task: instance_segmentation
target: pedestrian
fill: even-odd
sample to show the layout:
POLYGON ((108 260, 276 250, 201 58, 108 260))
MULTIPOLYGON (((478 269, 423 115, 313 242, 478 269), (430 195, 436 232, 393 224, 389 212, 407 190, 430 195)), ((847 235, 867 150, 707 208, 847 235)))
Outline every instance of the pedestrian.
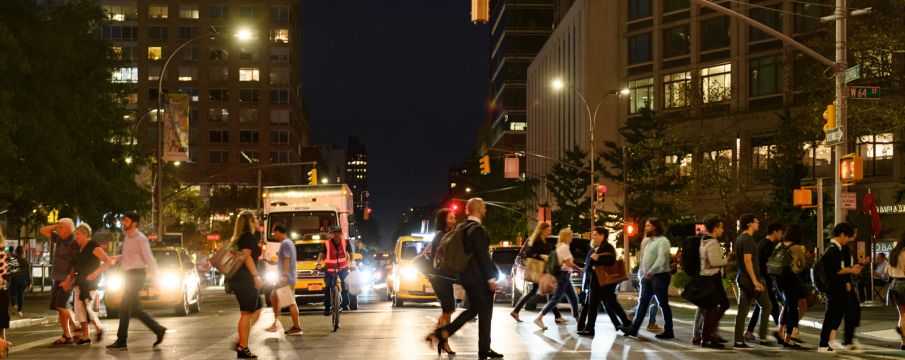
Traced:
POLYGON ((721 270, 729 263, 725 255, 719 241, 724 232, 723 220, 717 215, 712 214, 704 217, 704 223, 707 233, 702 239, 699 250, 700 258, 700 275, 713 283, 716 290, 716 306, 708 309, 698 309, 703 315, 703 323, 701 335, 701 347, 720 349, 726 347, 716 338, 719 323, 729 306, 728 298, 723 285, 721 270))
POLYGON ((18 264, 18 271, 12 274, 11 283, 11 304, 17 307, 17 315, 21 318, 23 315, 23 311, 25 295, 25 292, 31 288, 32 284, 31 269, 31 265, 25 257, 25 248, 21 246, 16 247, 14 259, 18 264))
POLYGON ((464 244, 466 253, 471 255, 465 270, 459 276, 459 282, 465 290, 469 305, 468 309, 462 312, 449 324, 436 330, 432 336, 438 343, 438 355, 443 349, 443 344, 466 323, 477 316, 479 329, 478 354, 479 359, 503 358, 503 355, 491 349, 491 324, 493 312, 493 295, 498 287, 496 282, 498 274, 496 268, 489 255, 489 247, 490 241, 482 222, 486 215, 486 203, 480 198, 471 198, 466 203, 466 210, 468 217, 464 224, 465 238, 464 244))
MULTIPOLYGON (((772 311, 770 313, 775 325, 780 327, 780 322, 779 318, 780 312, 780 307, 777 301, 777 294, 776 287, 771 276, 767 272, 767 263, 777 245, 783 239, 783 225, 778 223, 770 223, 767 228, 767 236, 757 243, 759 267, 770 302, 772 311)), ((753 312, 746 331, 744 337, 746 341, 755 341, 756 339, 753 333, 758 323, 762 309, 759 304, 755 304, 753 312)))
POLYGON ((248 345, 251 328, 258 321, 262 307, 261 294, 262 280, 258 271, 256 260, 262 255, 262 250, 259 245, 258 222, 253 211, 245 210, 238 214, 231 241, 245 255, 244 262, 232 277, 226 280, 230 290, 234 293, 238 303, 240 312, 238 323, 238 342, 235 347, 237 358, 258 358, 249 350, 248 345))
POLYGON ((792 225, 784 232, 782 242, 775 248, 774 252, 780 251, 787 252, 783 255, 790 258, 789 265, 784 267, 781 275, 773 275, 775 278, 774 282, 777 286, 782 296, 783 304, 780 320, 780 334, 784 336, 782 344, 788 348, 800 349, 801 345, 793 337, 794 329, 798 327, 800 319, 799 308, 799 301, 804 295, 804 287, 800 278, 800 273, 806 268, 806 251, 802 243, 804 236, 801 227, 797 225, 792 225))
POLYGON ((586 313, 587 319, 583 327, 581 321, 579 321, 578 335, 594 337, 599 305, 602 303, 614 327, 628 326, 630 323, 623 309, 616 298, 616 287, 618 283, 609 284, 605 286, 600 286, 599 280, 592 266, 613 266, 617 261, 615 248, 608 242, 609 232, 605 227, 594 227, 591 233, 592 247, 585 264, 585 277, 590 292, 588 301, 582 309, 582 318, 586 313))
POLYGON ((833 237, 820 260, 827 280, 827 305, 818 348, 818 352, 833 352, 839 350, 857 350, 862 347, 854 339, 854 332, 860 320, 860 306, 852 284, 852 276, 861 273, 861 264, 852 264, 852 257, 847 245, 856 239, 857 230, 850 223, 844 222, 836 225, 833 230, 833 237), (844 319, 845 323, 845 341, 842 345, 836 339, 830 340, 844 319))
POLYGON ((149 242, 146 236, 137 229, 140 223, 140 217, 137 213, 131 212, 123 215, 120 221, 124 232, 123 243, 121 247, 121 254, 112 261, 120 264, 120 269, 123 274, 123 288, 119 316, 119 324, 116 341, 106 348, 127 350, 127 344, 130 320, 133 316, 137 318, 156 335, 156 339, 152 346, 157 347, 163 340, 167 329, 159 324, 141 308, 141 300, 139 293, 144 286, 148 278, 154 279, 159 272, 156 260, 151 251, 149 242))
POLYGON ((581 268, 575 264, 573 256, 570 249, 570 245, 573 239, 573 233, 570 228, 560 229, 558 242, 554 251, 556 255, 555 263, 551 262, 548 267, 556 278, 556 289, 553 295, 535 319, 534 323, 543 330, 547 329, 543 321, 543 317, 559 304, 562 297, 565 296, 569 301, 573 318, 578 319, 580 315, 578 304, 578 298, 571 280, 571 275, 573 271, 582 272, 581 268))
POLYGON ((901 340, 900 345, 900 350, 905 350, 905 335, 902 330, 905 326, 905 250, 905 233, 903 233, 900 239, 890 253, 889 265, 886 267, 886 271, 891 281, 888 292, 888 300, 894 301, 897 307, 898 313, 898 319, 896 331, 900 336, 901 340))
POLYGON ((329 316, 332 314, 331 309, 331 302, 330 291, 335 284, 337 278, 341 279, 341 310, 350 310, 350 297, 346 280, 351 267, 355 266, 353 249, 350 243, 344 238, 341 226, 332 228, 331 238, 324 243, 319 253, 315 268, 320 271, 323 270, 325 282, 324 293, 324 316, 329 316))
MULTIPOLYGON (((456 308, 456 301, 453 286, 455 282, 455 274, 441 274, 436 272, 429 275, 428 279, 441 306, 441 314, 438 318, 435 329, 441 328, 447 325, 451 322, 451 317, 456 308)), ((456 213, 449 209, 443 208, 436 213, 435 222, 435 235, 428 250, 431 261, 443 237, 455 228, 456 220, 456 213)), ((445 352, 451 355, 456 354, 451 349, 446 341, 441 345, 445 352)), ((432 340, 429 335, 428 340, 432 340)))
POLYGON ((71 218, 63 218, 56 224, 43 227, 39 230, 41 235, 50 239, 53 247, 52 277, 53 281, 53 287, 51 293, 51 301, 49 309, 57 311, 59 324, 62 330, 62 336, 54 341, 53 345, 71 344, 73 342, 70 327, 73 315, 68 308, 68 304, 71 293, 71 285, 64 283, 73 266, 72 261, 78 251, 78 245, 75 240, 75 225, 71 218))
POLYGON ((7 335, 7 329, 9 329, 11 320, 9 311, 10 299, 10 294, 9 290, 11 274, 15 270, 12 266, 11 260, 14 260, 11 253, 7 252, 7 243, 4 235, 0 231, 0 276, 0 303, 0 340, 6 341, 7 335))
POLYGON ((278 324, 281 313, 281 309, 288 306, 290 310, 291 319, 293 323, 292 327, 284 332, 284 335, 299 336, 303 334, 299 321, 299 311, 297 303, 295 302, 294 289, 296 280, 297 258, 297 254, 295 246, 291 239, 287 237, 287 229, 284 224, 278 223, 272 227, 272 237, 279 242, 279 249, 277 253, 277 281, 271 294, 270 299, 273 307, 274 315, 274 322, 271 327, 266 330, 269 332, 276 332, 278 328, 278 324))
POLYGON ((73 260, 73 269, 67 281, 74 282, 74 305, 76 321, 80 323, 82 331, 76 345, 91 344, 89 329, 89 320, 95 324, 97 341, 101 341, 104 330, 99 326, 100 321, 95 310, 96 292, 101 275, 113 261, 98 243, 91 239, 92 228, 86 223, 81 223, 76 230, 76 241, 80 248, 79 252, 73 260))
MULTIPOLYGON (((772 311, 772 307, 764 280, 761 274, 758 247, 752 235, 759 230, 759 220, 752 214, 746 214, 741 216, 739 220, 741 232, 737 237, 734 249, 738 257, 737 261, 738 269, 736 280, 739 289, 738 312, 735 323, 735 330, 733 347, 737 349, 753 349, 750 345, 746 344, 744 336, 745 325, 750 307, 753 302, 757 302, 763 309, 760 315, 759 340, 760 345, 769 346, 773 344, 767 339, 768 318, 772 311)), ((778 332, 774 332, 774 336, 777 340, 777 344, 781 343, 782 339, 778 332)))
MULTIPOLYGON (((648 324, 646 328, 649 332, 657 334, 664 330, 657 325, 657 319, 658 307, 655 301, 650 303, 648 314, 648 324)), ((638 254, 638 263, 640 264, 642 260, 644 250, 651 238, 647 237, 644 237, 641 242, 638 254)), ((638 305, 636 304, 627 314, 629 320, 633 322, 634 315, 637 311, 638 305)), ((640 288, 640 280, 635 280, 634 285, 636 288, 640 288)), ((640 279, 644 276, 639 276, 636 272, 636 278, 640 279)), ((638 269, 640 272, 640 267, 638 269)))
POLYGON ((668 301, 668 290, 671 279, 671 259, 669 239, 664 236, 666 228, 664 222, 658 218, 649 218, 645 224, 644 233, 648 241, 641 256, 641 262, 638 273, 641 280, 638 307, 632 323, 629 327, 619 328, 627 336, 637 336, 639 328, 644 320, 645 314, 651 304, 651 300, 655 298, 663 313, 664 321, 664 331, 654 337, 661 339, 674 339, 672 312, 668 301))
MULTIPOLYGON (((546 262, 550 251, 547 245, 546 239, 552 234, 552 228, 550 224, 545 222, 540 222, 535 228, 528 240, 523 250, 525 253, 525 258, 531 258, 546 262)), ((530 289, 525 293, 521 297, 517 302, 513 310, 510 314, 516 321, 521 322, 519 314, 528 301, 536 295, 539 289, 539 284, 535 282, 530 282, 530 289)), ((555 318, 559 321, 564 321, 557 308, 553 309, 555 318)))

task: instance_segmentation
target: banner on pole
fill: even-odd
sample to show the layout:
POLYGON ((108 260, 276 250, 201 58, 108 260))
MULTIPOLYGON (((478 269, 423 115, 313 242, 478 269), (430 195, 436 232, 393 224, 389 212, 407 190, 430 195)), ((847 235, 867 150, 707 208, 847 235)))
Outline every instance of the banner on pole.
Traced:
POLYGON ((163 118, 164 124, 164 146, 163 161, 189 161, 189 103, 190 99, 188 94, 166 94, 164 98, 164 114, 163 118))

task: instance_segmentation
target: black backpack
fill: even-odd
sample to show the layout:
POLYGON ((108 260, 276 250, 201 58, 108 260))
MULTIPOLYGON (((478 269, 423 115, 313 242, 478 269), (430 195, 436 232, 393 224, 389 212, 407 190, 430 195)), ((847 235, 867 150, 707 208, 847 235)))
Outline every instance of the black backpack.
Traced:
POLYGON ((467 235, 468 231, 474 226, 469 223, 461 223, 455 227, 452 231, 446 233, 440 241, 434 254, 433 263, 435 269, 447 274, 460 274, 465 270, 472 256, 466 249, 467 235))
POLYGON ((682 270, 687 274, 691 276, 696 276, 700 274, 701 268, 701 258, 700 249, 702 238, 698 236, 691 236, 686 238, 683 244, 681 262, 682 270))
POLYGON ((820 259, 814 263, 814 265, 811 271, 811 275, 813 283, 816 289, 821 292, 827 292, 829 289, 829 279, 826 273, 824 264, 825 256, 826 252, 828 251, 830 246, 836 246, 831 243, 825 250, 820 259))
POLYGON ((780 276, 784 274, 785 270, 791 267, 792 260, 792 252, 790 248, 781 244, 779 244, 769 258, 766 265, 766 270, 768 275, 780 276))

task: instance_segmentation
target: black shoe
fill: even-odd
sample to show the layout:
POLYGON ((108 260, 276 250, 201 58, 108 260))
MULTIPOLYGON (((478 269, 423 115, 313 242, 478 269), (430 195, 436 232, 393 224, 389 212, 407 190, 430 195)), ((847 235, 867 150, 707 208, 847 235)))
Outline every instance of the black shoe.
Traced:
POLYGON ((664 331, 663 333, 655 335, 655 338, 662 339, 674 339, 675 337, 672 331, 666 332, 664 331))
POLYGON ((900 345, 900 350, 905 350, 905 345, 900 345))
POLYGON ((595 332, 594 331, 582 330, 583 331, 579 331, 576 333, 580 336, 590 337, 594 337, 595 336, 595 332))
POLYGON ((156 334, 156 340, 152 345, 152 347, 155 347, 162 343, 162 340, 163 342, 166 331, 166 329, 163 329, 162 331, 156 334))
POLYGON ((350 308, 348 306, 344 306, 340 308, 342 309, 340 310, 345 311, 350 311, 350 308))
POLYGON ((486 359, 497 358, 501 358, 505 357, 503 355, 492 350, 489 350, 491 351, 479 353, 479 359, 486 359))
POLYGON ((725 344, 729 342, 730 341, 718 335, 717 335, 713 337, 711 341, 722 344, 725 344))
POLYGON ((778 332, 773 332, 772 336, 776 339, 776 343, 778 344, 782 344, 785 342, 783 336, 778 332))
POLYGON ((76 342, 76 344, 77 346, 89 344, 87 345, 90 345, 92 341, 89 339, 81 339, 76 342))
POLYGON ((634 331, 631 327, 625 326, 621 327, 618 330, 622 331, 624 336, 637 337, 637 331, 634 331))
POLYGON ((724 349, 725 345, 722 344, 711 340, 712 341, 706 341, 701 343, 701 347, 705 348, 718 349, 724 349))
POLYGON ((801 344, 806 343, 800 339, 795 337, 792 337, 789 339, 797 343, 801 344))
POLYGON ((124 342, 117 341, 112 344, 105 347, 108 349, 117 349, 126 350, 127 348, 127 344, 124 342))
POLYGON ((324 316, 328 316, 332 315, 332 314, 331 310, 327 309, 325 309, 323 313, 324 316))
POLYGON ((259 357, 255 354, 251 353, 248 347, 241 348, 241 349, 237 347, 236 351, 237 353, 237 358, 246 359, 255 359, 259 357))

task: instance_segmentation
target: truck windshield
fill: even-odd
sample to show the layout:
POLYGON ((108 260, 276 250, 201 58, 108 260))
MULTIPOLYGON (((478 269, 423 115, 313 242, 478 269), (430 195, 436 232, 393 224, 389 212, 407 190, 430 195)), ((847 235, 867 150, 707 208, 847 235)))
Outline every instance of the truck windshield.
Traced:
POLYGON ((403 260, 411 260, 416 256, 422 253, 428 243, 420 241, 409 241, 403 243, 401 247, 401 254, 400 258, 403 260))
POLYGON ((151 251, 159 267, 163 269, 179 269, 179 258, 177 253, 174 251, 159 250, 161 251, 151 251))
POLYGON ((335 212, 327 211, 301 211, 297 212, 277 212, 269 214, 269 226, 279 223, 286 225, 289 231, 289 237, 293 240, 304 239, 306 235, 326 233, 329 233, 332 227, 337 226, 337 218, 335 212))
POLYGON ((316 243, 311 244, 296 244, 297 261, 316 261, 318 257, 320 251, 322 247, 322 244, 316 243))

